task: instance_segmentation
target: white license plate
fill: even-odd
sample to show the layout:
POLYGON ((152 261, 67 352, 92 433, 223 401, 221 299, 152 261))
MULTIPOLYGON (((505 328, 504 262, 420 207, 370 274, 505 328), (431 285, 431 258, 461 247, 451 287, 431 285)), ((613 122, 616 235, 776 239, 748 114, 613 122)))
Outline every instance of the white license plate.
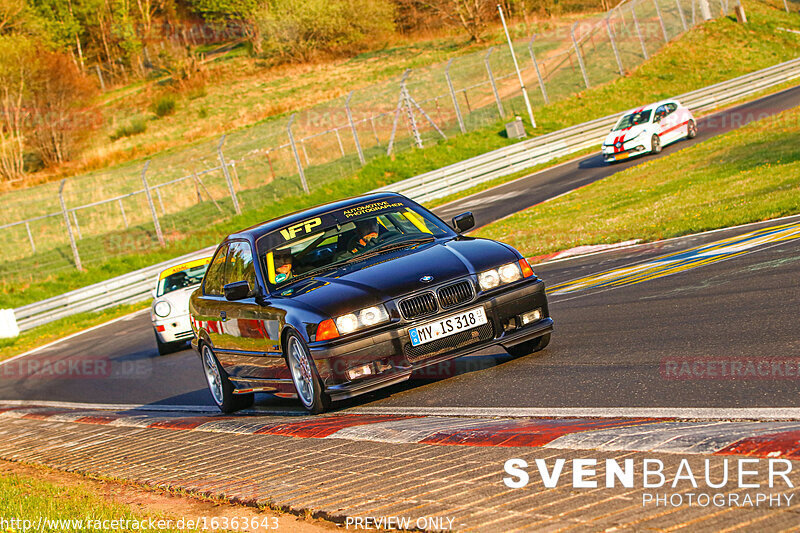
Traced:
POLYGON ((487 323, 488 321, 483 307, 477 307, 460 313, 440 318, 426 324, 409 329, 409 333, 413 347, 423 344, 449 336, 465 330, 471 329, 487 323))

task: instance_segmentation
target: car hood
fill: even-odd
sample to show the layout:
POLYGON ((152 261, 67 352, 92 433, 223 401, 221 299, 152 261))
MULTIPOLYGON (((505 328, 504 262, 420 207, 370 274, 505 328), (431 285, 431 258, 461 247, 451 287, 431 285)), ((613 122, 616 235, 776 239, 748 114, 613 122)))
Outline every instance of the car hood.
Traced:
POLYGON ((613 145, 617 138, 621 138, 622 142, 626 142, 636 137, 647 130, 650 124, 641 124, 633 127, 611 132, 607 136, 604 141, 604 145, 613 145))
POLYGON ((487 269, 518 260, 517 254, 508 247, 498 242, 485 239, 462 238, 424 244, 372 257, 362 262, 347 265, 340 269, 317 277, 303 279, 282 289, 281 297, 300 301, 330 316, 336 316, 389 300, 408 293, 481 272, 487 269), (432 280, 426 283, 420 280, 426 276, 433 276, 432 280))

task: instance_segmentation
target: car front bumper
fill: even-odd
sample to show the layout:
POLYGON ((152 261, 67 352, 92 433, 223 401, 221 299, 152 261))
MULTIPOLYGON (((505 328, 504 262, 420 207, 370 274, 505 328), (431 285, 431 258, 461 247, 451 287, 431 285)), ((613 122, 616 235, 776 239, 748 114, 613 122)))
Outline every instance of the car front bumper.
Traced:
POLYGON ((604 146, 602 151, 605 162, 618 161, 644 154, 649 150, 642 143, 633 147, 616 152, 613 151, 613 146, 611 151, 606 150, 610 147, 604 146))
POLYGON ((488 294, 482 294, 471 301, 443 312, 411 321, 402 320, 371 335, 349 341, 313 342, 308 345, 327 392, 333 400, 345 399, 391 385, 409 379, 413 371, 496 345, 507 348, 545 335, 553 330, 553 322, 549 315, 544 282, 534 277, 488 294), (479 306, 484 307, 488 320, 488 324, 416 347, 411 346, 408 329, 479 306), (355 380, 348 380, 347 369, 371 364, 375 371, 373 375, 355 380), (540 308, 542 318, 525 326, 520 325, 520 315, 540 308))
POLYGON ((189 314, 178 316, 169 316, 164 318, 154 317, 152 321, 155 333, 160 342, 165 343, 188 341, 192 340, 194 336, 191 326, 189 314), (163 327, 163 331, 158 330, 163 327))

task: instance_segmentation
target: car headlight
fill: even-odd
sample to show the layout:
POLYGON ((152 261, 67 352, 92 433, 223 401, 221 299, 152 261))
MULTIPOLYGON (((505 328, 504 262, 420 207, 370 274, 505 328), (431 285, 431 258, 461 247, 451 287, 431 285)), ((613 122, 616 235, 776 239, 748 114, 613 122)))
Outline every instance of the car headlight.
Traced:
POLYGON ((495 269, 491 269, 480 273, 478 279, 481 290, 485 291, 490 290, 504 284, 512 283, 526 277, 534 276, 532 269, 525 259, 521 259, 520 261, 503 265, 495 269))
POLYGON ((386 322, 390 320, 387 310, 383 304, 379 304, 327 320, 319 324, 317 331, 316 340, 324 340, 331 339, 386 322))
POLYGON ((161 317, 165 317, 169 315, 171 311, 171 307, 169 303, 165 301, 160 301, 155 304, 154 308, 154 312, 157 316, 161 317))

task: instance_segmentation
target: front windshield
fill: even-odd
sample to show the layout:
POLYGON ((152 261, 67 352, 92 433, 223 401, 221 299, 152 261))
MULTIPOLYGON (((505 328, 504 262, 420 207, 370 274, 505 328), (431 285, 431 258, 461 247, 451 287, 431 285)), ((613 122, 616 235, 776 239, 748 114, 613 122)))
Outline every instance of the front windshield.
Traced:
POLYGON ((638 125, 648 123, 651 115, 651 110, 647 110, 629 114, 622 117, 615 127, 613 131, 617 131, 638 125))
POLYGON ((344 264, 355 262, 366 257, 426 242, 438 237, 453 235, 452 230, 429 213, 401 202, 390 203, 385 201, 361 205, 330 213, 294 224, 258 239, 259 256, 269 284, 279 286, 304 277, 322 274, 344 264))
POLYGON ((205 259, 182 265, 178 265, 167 270, 161 273, 156 292, 156 296, 159 297, 171 292, 181 289, 198 285, 202 280, 207 269, 210 258, 205 259))

